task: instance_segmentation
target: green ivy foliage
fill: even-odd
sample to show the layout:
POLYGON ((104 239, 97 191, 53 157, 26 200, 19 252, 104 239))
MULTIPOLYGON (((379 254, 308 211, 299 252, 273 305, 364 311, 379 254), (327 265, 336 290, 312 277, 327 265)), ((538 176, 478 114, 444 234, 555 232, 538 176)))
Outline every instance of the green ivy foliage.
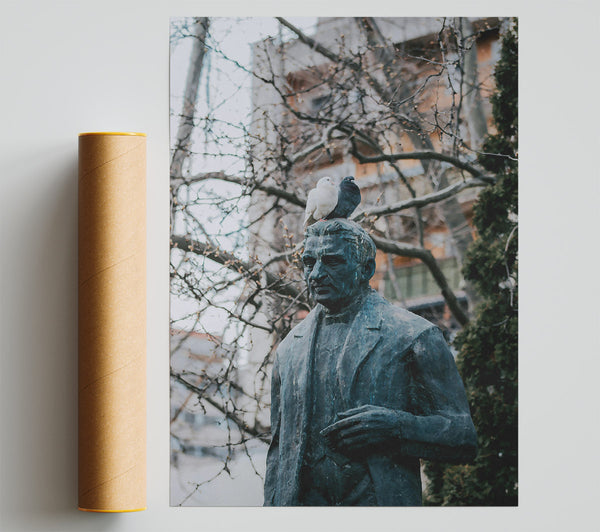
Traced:
POLYGON ((518 169, 516 160, 518 140, 518 41, 516 21, 512 21, 511 26, 503 36, 501 56, 495 70, 496 92, 492 98, 493 112, 497 133, 486 138, 479 161, 487 171, 496 176, 496 182, 482 191, 474 208, 474 223, 478 236, 469 248, 464 262, 463 275, 477 287, 482 299, 471 321, 456 337, 455 346, 459 351, 457 363, 465 385, 478 438, 478 454, 473 464, 466 465, 426 464, 426 473, 430 481, 425 498, 425 505, 509 506, 518 505, 518 243, 517 235, 518 195, 518 169))

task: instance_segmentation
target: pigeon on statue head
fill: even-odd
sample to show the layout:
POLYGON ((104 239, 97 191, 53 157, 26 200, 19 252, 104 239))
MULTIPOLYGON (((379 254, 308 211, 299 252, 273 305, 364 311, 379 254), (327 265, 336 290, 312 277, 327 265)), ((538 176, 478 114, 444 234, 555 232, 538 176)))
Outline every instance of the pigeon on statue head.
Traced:
POLYGON ((321 219, 323 219, 334 210, 337 204, 338 192, 338 188, 332 178, 327 176, 320 179, 317 183, 316 187, 309 192, 307 199, 304 223, 305 227, 321 219))
POLYGON ((321 219, 348 218, 360 203, 361 199, 360 188, 355 184, 353 176, 346 176, 337 187, 331 177, 323 177, 317 183, 316 187, 309 192, 306 206, 304 224, 305 227, 321 219))
POLYGON ((361 201, 361 193, 359 188, 354 181, 354 176, 347 176, 340 183, 338 192, 337 203, 333 211, 326 216, 325 219, 342 218, 348 218, 354 211, 361 201))

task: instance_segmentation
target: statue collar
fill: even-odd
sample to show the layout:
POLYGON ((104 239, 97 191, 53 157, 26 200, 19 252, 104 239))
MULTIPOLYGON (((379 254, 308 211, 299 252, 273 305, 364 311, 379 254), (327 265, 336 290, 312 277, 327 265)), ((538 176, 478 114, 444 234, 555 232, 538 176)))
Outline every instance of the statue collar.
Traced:
POLYGON ((322 309, 323 323, 327 325, 334 323, 351 323, 354 318, 365 302, 369 293, 368 289, 358 296, 348 305, 339 312, 335 313, 329 312, 324 306, 322 309))

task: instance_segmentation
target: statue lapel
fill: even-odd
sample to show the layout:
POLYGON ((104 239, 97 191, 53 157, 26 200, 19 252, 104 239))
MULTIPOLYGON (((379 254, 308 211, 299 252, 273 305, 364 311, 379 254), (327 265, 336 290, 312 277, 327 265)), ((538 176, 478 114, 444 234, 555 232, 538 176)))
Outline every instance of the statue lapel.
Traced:
POLYGON ((289 504, 296 505, 300 481, 299 476, 307 442, 307 427, 310 417, 310 402, 312 398, 310 387, 311 381, 309 373, 317 336, 319 324, 322 318, 322 308, 319 304, 308 314, 303 323, 307 326, 299 327, 292 333, 294 337, 293 350, 288 378, 294 383, 293 388, 288 386, 288 390, 293 390, 293 395, 287 402, 295 411, 291 417, 293 426, 299 428, 297 432, 290 427, 290 434, 296 433, 296 438, 294 442, 287 442, 292 446, 296 446, 298 452, 288 453, 290 461, 283 465, 281 474, 285 481, 280 484, 280 496, 289 504))
POLYGON ((355 317, 352 323, 337 364, 337 376, 340 393, 346 408, 351 408, 355 406, 352 401, 355 382, 358 370, 372 352, 381 338, 380 333, 382 318, 380 314, 374 311, 373 307, 367 299, 355 317))
POLYGON ((293 355, 291 358, 291 377, 294 383, 294 388, 305 395, 308 391, 308 377, 311 352, 317 331, 317 326, 321 320, 322 308, 318 305, 309 314, 302 323, 303 326, 299 327, 292 332, 294 338, 293 355))

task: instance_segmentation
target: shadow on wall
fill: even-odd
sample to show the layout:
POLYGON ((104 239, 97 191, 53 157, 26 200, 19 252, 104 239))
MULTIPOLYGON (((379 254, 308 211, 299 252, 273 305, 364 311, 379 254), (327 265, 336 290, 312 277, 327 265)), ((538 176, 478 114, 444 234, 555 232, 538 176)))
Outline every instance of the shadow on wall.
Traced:
MULTIPOLYGON (((98 519, 87 517, 76 509, 77 501, 77 137, 73 141, 38 150, 32 145, 19 157, 3 162, 5 175, 20 176, 19 182, 8 185, 12 195, 3 214, 8 249, 3 249, 3 301, 11 306, 4 309, 2 320, 8 334, 4 334, 0 376, 2 427, 0 431, 3 489, 0 500, 3 530, 27 529, 38 530, 61 530, 61 522, 81 520, 82 530, 99 524, 98 519)), ((110 527, 114 516, 104 516, 101 527, 110 527)))

